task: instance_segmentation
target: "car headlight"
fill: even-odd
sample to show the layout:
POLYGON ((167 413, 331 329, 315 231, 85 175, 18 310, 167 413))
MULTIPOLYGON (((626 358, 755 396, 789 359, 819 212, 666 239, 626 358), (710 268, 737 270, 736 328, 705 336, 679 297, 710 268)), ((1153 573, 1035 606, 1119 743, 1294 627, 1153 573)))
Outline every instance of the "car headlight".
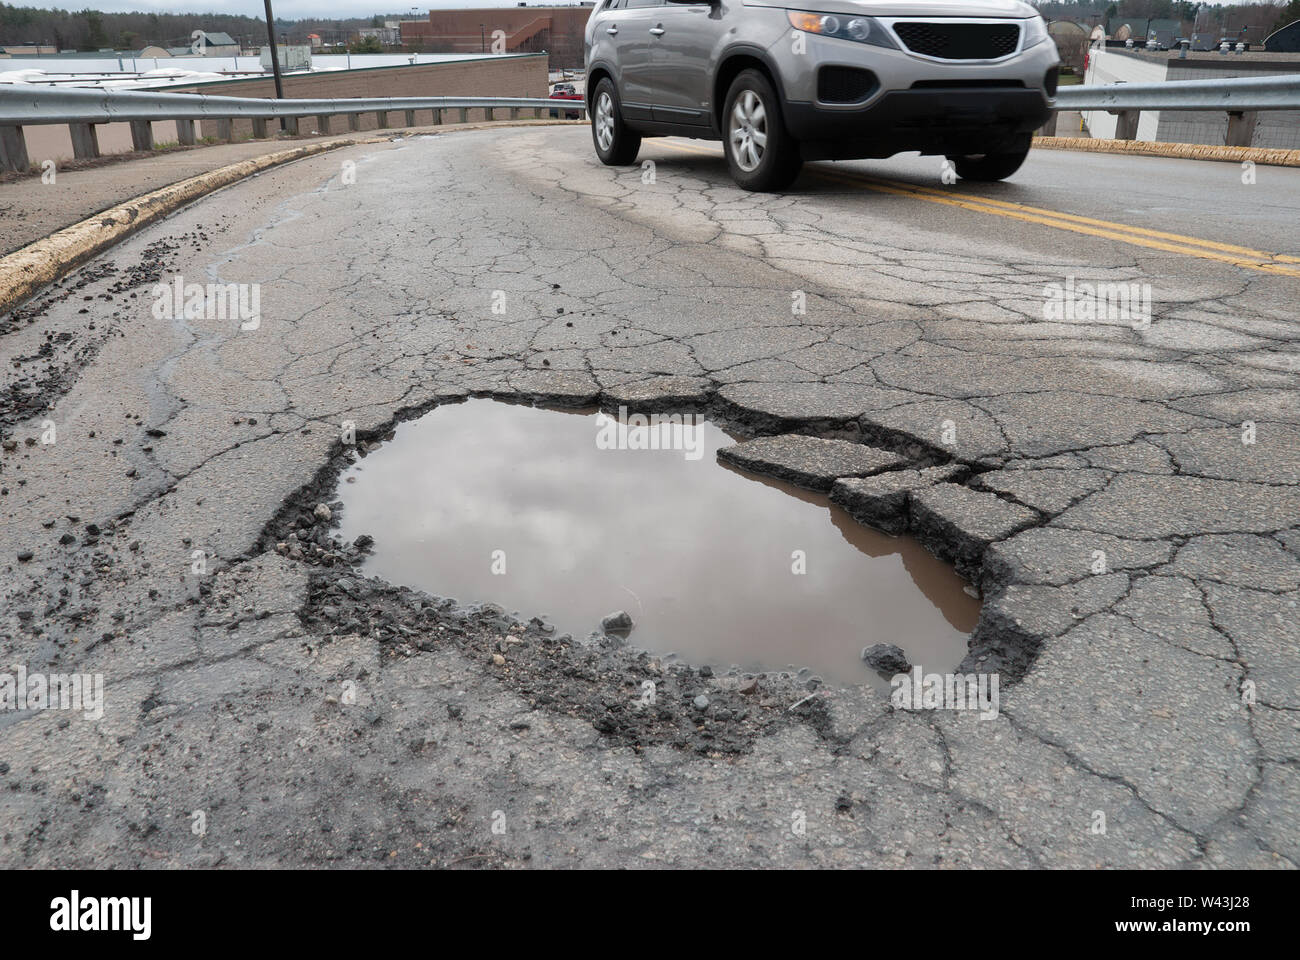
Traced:
POLYGON ((795 29, 803 32, 853 41, 894 49, 899 48, 879 21, 871 17, 842 15, 791 10, 787 11, 790 24, 795 29))
POLYGON ((1041 42, 1049 39, 1049 35, 1045 21, 1041 16, 1036 16, 1024 22, 1024 42, 1021 49, 1027 50, 1041 42))

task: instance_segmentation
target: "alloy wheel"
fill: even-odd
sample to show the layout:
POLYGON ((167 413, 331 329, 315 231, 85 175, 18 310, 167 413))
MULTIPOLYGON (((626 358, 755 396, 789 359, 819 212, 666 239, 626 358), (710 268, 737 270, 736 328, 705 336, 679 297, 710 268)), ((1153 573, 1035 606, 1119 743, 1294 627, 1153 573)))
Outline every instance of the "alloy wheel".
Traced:
POLYGON ((602 150, 610 150, 614 135, 614 108, 612 99, 607 92, 603 92, 598 96, 595 120, 597 142, 602 150))
POLYGON ((760 165, 767 142, 767 110, 761 98, 753 90, 744 90, 734 104, 729 123, 729 138, 736 163, 744 172, 752 172, 760 165))

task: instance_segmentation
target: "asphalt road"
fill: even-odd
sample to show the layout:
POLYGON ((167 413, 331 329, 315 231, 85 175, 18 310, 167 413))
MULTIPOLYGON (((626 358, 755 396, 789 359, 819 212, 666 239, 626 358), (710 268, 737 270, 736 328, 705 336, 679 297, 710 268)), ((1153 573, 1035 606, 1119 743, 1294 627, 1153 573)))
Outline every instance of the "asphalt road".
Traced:
POLYGON ((137 236, 0 324, 4 380, 0 558, 4 663, 105 675, 104 717, 0 712, 0 865, 696 865, 1286 867, 1300 863, 1300 404, 1297 400, 1300 171, 1259 167, 1250 185, 1232 165, 1039 151, 1008 184, 944 184, 934 159, 811 166, 786 196, 736 191, 711 144, 647 141, 648 168, 601 168, 582 128, 460 132, 341 151, 279 168, 214 195, 137 236), (1004 673, 999 716, 895 709, 873 690, 812 689, 797 677, 708 676, 619 647, 562 643, 539 627, 365 583, 313 512, 351 451, 339 439, 349 421, 363 444, 382 440, 396 418, 467 395, 706 411, 753 435, 798 432, 868 441, 931 471, 888 475, 905 493, 891 501, 870 478, 840 490, 853 510, 903 525, 979 579, 985 606, 967 667, 1004 673), (157 317, 151 286, 175 278, 260 285, 261 323, 157 317), (1068 283, 1150 285, 1151 317, 1057 318, 1044 303, 1068 283), (660 685, 656 711, 634 706, 647 677, 660 685))

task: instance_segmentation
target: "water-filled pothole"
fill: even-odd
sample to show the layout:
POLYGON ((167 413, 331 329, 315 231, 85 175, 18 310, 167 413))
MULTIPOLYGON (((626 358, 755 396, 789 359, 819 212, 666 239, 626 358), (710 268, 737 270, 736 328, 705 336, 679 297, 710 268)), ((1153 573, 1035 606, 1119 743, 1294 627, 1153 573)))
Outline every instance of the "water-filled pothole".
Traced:
POLYGON ((622 608, 636 621, 629 643, 659 653, 676 653, 689 663, 761 671, 807 668, 832 683, 882 683, 860 660, 862 648, 880 643, 899 645, 913 664, 946 671, 960 663, 980 607, 955 572, 909 537, 889 537, 860 525, 824 496, 717 463, 715 452, 735 440, 707 421, 685 438, 700 443, 696 450, 601 448, 596 439, 610 424, 593 411, 558 411, 483 400, 445 406, 398 427, 394 438, 345 471, 340 486, 343 536, 372 535, 376 543, 363 572, 465 603, 490 601, 580 637, 600 628, 602 616, 622 608))

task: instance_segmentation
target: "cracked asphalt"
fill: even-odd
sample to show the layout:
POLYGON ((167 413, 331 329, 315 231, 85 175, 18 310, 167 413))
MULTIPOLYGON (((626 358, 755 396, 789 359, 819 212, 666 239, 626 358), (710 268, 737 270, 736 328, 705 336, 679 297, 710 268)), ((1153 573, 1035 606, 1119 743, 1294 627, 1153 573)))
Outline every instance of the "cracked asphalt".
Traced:
POLYGON ((272 170, 213 195, 145 230, 1 321, 0 486, 3 668, 104 674, 106 709, 97 722, 57 710, 0 713, 0 866, 395 866, 1294 867, 1300 860, 1300 349, 1295 276, 865 186, 860 174, 1294 256, 1300 170, 1261 168, 1248 186, 1233 165, 1041 151, 1007 184, 943 186, 932 159, 812 166, 786 196, 744 194, 702 145, 647 140, 651 170, 597 165, 584 127, 471 131, 342 150, 272 170), (630 647, 557 637, 544 624, 368 581, 325 517, 339 471, 408 417, 473 394, 549 404, 704 412, 751 438, 800 434, 876 447, 865 455, 788 438, 743 448, 734 461, 824 489, 862 521, 915 536, 977 583, 985 603, 965 667, 1003 676, 1000 712, 901 711, 873 689, 829 689, 796 674, 753 677, 663 662, 630 647), (174 279, 260 285, 261 322, 155 318, 151 287, 174 279), (1045 287, 1066 281, 1150 284, 1151 322, 1044 320, 1045 287), (1231 199, 1208 211, 1188 199, 1220 192, 1231 199), (646 679, 657 683, 657 705, 637 706, 646 679))

